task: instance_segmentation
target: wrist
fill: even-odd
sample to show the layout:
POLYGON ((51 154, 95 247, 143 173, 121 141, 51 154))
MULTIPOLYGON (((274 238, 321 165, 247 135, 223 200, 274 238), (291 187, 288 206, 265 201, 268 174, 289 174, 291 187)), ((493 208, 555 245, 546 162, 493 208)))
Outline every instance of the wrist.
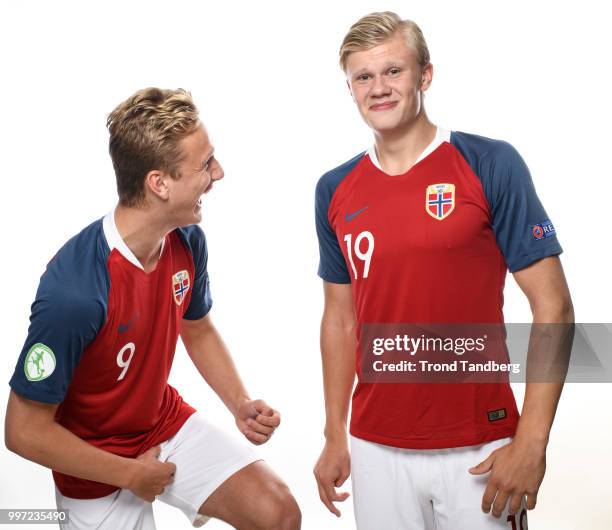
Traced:
POLYGON ((521 429, 519 425, 513 440, 518 444, 522 445, 526 445, 534 449, 545 452, 548 444, 549 437, 549 433, 538 430, 532 430, 524 428, 521 429))
POLYGON ((245 393, 241 393, 233 399, 228 403, 228 408, 232 414, 235 418, 238 416, 238 412, 241 406, 246 403, 251 401, 251 398, 245 393))
POLYGON ((326 425, 324 431, 324 435, 326 442, 331 443, 340 442, 345 443, 348 439, 348 434, 347 427, 345 423, 340 423, 338 424, 330 425, 326 425))
POLYGON ((122 459, 127 462, 122 463, 123 471, 119 478, 121 482, 115 485, 123 489, 131 490, 135 482, 136 477, 142 464, 137 459, 126 458, 122 459))

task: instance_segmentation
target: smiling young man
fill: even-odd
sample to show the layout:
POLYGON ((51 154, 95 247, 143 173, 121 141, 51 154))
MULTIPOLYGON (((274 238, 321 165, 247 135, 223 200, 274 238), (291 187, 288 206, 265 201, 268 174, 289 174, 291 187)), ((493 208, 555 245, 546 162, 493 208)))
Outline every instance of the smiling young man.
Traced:
POLYGON ((182 510, 196 527, 201 525, 213 516, 241 529, 299 529, 301 512, 286 485, 254 452, 246 441, 217 430, 167 383, 179 334, 196 368, 233 414, 238 428, 252 444, 265 443, 280 423, 280 415, 262 400, 251 400, 209 313, 212 305, 207 268, 207 246, 201 227, 202 198, 224 174, 189 92, 151 88, 137 92, 109 114, 110 152, 116 174, 119 203, 110 213, 87 227, 60 248, 42 276, 32 310, 28 335, 12 379, 5 428, 7 447, 18 454, 53 470, 58 508, 69 510, 70 523, 61 526, 72 529, 155 529, 151 502, 157 498, 182 510))
POLYGON ((503 323, 503 286, 508 269, 529 300, 535 322, 552 323, 573 321, 571 300, 558 256, 561 252, 554 229, 535 192, 528 169, 515 149, 507 143, 466 133, 445 131, 431 123, 424 109, 424 94, 432 83, 433 69, 424 37, 416 24, 387 11, 366 16, 352 26, 340 48, 340 61, 351 94, 364 121, 374 132, 374 146, 322 176, 316 189, 316 222, 320 251, 319 274, 324 281, 325 304, 321 328, 321 342, 326 410, 325 445, 314 470, 322 502, 336 515, 341 515, 334 503, 349 496, 336 490, 352 475, 355 514, 358 529, 408 529, 465 530, 503 528, 514 530, 527 528, 526 508, 534 508, 545 468, 545 451, 562 384, 528 382, 520 418, 509 383, 406 383, 398 377, 391 383, 369 381, 365 373, 365 328, 369 325, 408 323, 442 324, 503 323), (349 440, 346 423, 357 366, 357 384, 353 393, 349 440))

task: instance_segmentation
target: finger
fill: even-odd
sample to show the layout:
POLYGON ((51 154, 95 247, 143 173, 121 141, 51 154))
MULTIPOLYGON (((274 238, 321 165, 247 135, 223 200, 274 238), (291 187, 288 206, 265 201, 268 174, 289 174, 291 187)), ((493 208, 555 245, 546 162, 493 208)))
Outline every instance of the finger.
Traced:
POLYGON ((497 488, 489 482, 486 487, 483 495, 482 504, 482 509, 484 513, 489 513, 494 500, 497 493, 497 488))
POLYGON ((260 423, 272 427, 278 427, 280 424, 280 416, 277 411, 273 411, 273 415, 268 416, 261 414, 257 415, 255 420, 260 423))
POLYGON ((137 459, 146 459, 150 458, 157 459, 157 458, 161 452, 161 448, 159 444, 150 448, 146 451, 138 456, 137 459))
POLYGON ((164 464, 167 468, 171 475, 174 475, 176 471, 176 465, 172 462, 167 461, 164 464))
POLYGON ((243 433, 246 438, 253 443, 257 444, 257 445, 265 443, 268 439, 269 437, 265 435, 257 433, 250 429, 246 429, 243 433))
POLYGON ((262 400, 258 399, 258 400, 253 400, 252 405, 257 411, 257 412, 262 414, 266 412, 265 416, 269 416, 268 411, 271 410, 269 406, 262 400))
POLYGON ((327 508, 332 513, 338 517, 340 517, 340 512, 333 504, 329 499, 326 490, 322 485, 317 479, 317 485, 320 499, 327 508))
POLYGON ((341 473, 341 475, 335 480, 334 485, 337 487, 341 487, 350 475, 349 473, 341 473))
POLYGON ((493 504, 492 511, 492 515, 497 518, 501 517, 504 510, 507 502, 510 496, 510 493, 501 491, 503 492, 499 492, 493 504))
POLYGON ((478 475, 486 473, 490 471, 493 465, 494 459, 494 454, 492 453, 489 457, 477 465, 473 467, 468 470, 470 474, 478 475))
POLYGON ((266 401, 260 400, 256 400, 254 403, 256 409, 263 415, 267 417, 272 417, 275 413, 280 416, 277 411, 276 411, 265 402, 266 401))
POLYGON ((267 435, 269 436, 274 431, 274 427, 269 427, 258 422, 252 419, 247 419, 246 423, 252 430, 261 434, 267 435))
POLYGON ((340 502, 344 502, 350 495, 350 493, 346 492, 339 492, 341 493, 337 493, 334 499, 334 501, 340 502))
POLYGON ((537 494, 530 494, 528 493, 526 497, 526 507, 528 510, 532 510, 535 508, 537 501, 537 494))
POLYGON ((510 497, 510 500, 508 506, 508 514, 511 515, 515 515, 520 509, 523 499, 523 495, 519 495, 515 494, 510 497))
POLYGON ((326 486, 324 484, 324 489, 326 489, 327 497, 333 502, 343 502, 351 495, 347 492, 338 492, 334 486, 330 484, 326 486))

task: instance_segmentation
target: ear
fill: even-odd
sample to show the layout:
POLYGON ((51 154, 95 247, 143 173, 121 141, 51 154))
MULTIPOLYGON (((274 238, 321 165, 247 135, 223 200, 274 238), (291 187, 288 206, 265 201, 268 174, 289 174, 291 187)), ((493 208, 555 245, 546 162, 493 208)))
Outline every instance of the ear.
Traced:
POLYGON ((146 174, 144 181, 144 185, 145 197, 148 193, 152 193, 160 199, 164 201, 168 200, 170 192, 169 180, 171 179, 170 175, 160 170, 151 170, 146 174))
POLYGON ((433 74, 433 66, 430 62, 424 67, 422 68, 421 75, 421 84, 420 88, 421 92, 425 92, 430 86, 432 82, 433 74))

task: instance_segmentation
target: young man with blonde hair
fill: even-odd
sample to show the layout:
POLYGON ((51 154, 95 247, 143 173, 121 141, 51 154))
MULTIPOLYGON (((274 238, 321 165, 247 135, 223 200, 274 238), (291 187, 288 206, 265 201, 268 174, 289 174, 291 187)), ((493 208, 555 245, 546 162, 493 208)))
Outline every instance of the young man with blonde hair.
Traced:
POLYGON ((207 268, 206 237, 198 224, 202 217, 202 198, 224 174, 189 92, 151 88, 136 92, 108 115, 109 149, 116 175, 119 203, 107 216, 92 223, 64 245, 46 267, 34 301, 28 335, 11 381, 5 428, 7 447, 21 456, 53 470, 58 508, 69 510, 69 522, 61 526, 72 529, 155 529, 151 502, 156 498, 182 510, 195 527, 215 516, 240 529, 297 529, 300 525, 300 510, 284 482, 257 456, 245 441, 220 431, 184 401, 168 380, 179 334, 196 368, 233 414, 239 431, 253 444, 266 443, 281 421, 278 413, 263 401, 251 399, 209 314, 212 305, 207 268))
POLYGON ((351 95, 364 121, 374 132, 374 146, 321 177, 316 189, 316 222, 320 251, 319 274, 324 281, 325 304, 321 328, 321 342, 326 410, 325 445, 314 470, 321 500, 333 514, 341 515, 334 503, 349 497, 337 490, 351 474, 355 514, 358 529, 408 529, 465 530, 503 528, 511 530, 527 529, 526 509, 533 509, 545 469, 545 449, 563 383, 528 383, 521 417, 508 382, 408 382, 399 375, 381 382, 367 373, 366 329, 369 325, 489 323, 503 325, 503 285, 508 269, 529 300, 535 322, 573 322, 571 299, 558 256, 561 252, 553 226, 536 195, 528 169, 515 149, 505 142, 436 127, 427 117, 423 96, 432 83, 433 69, 424 35, 414 22, 401 20, 395 13, 368 14, 352 26, 340 48, 340 61, 351 95), (357 383, 353 395, 349 437, 346 422, 357 367, 357 383))

